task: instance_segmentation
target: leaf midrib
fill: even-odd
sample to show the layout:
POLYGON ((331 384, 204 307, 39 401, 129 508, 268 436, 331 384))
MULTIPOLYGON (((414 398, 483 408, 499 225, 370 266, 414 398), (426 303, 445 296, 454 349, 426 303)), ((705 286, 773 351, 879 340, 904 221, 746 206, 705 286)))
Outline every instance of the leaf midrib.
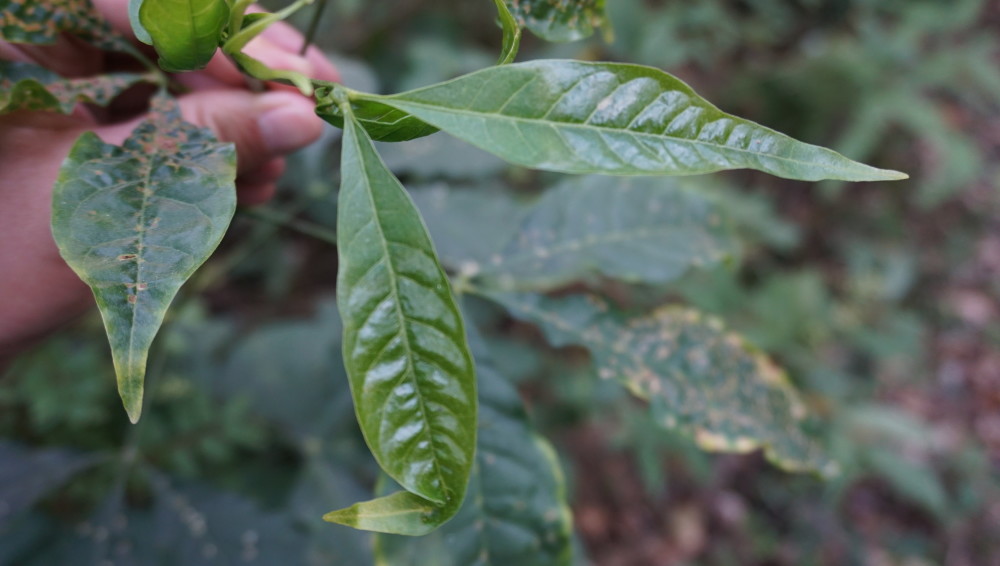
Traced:
POLYGON ((394 301, 396 314, 399 321, 404 346, 408 355, 406 362, 407 368, 404 378, 408 374, 414 383, 414 389, 417 395, 421 414, 428 427, 424 435, 430 442, 435 473, 440 483, 442 494, 446 497, 442 504, 447 502, 447 483, 443 477, 439 460, 438 444, 430 430, 432 428, 422 391, 413 362, 414 349, 411 344, 407 326, 408 319, 402 311, 402 305, 399 299, 401 292, 394 262, 382 224, 382 220, 375 202, 371 183, 367 171, 367 161, 361 147, 361 128, 354 115, 350 113, 351 126, 354 130, 355 149, 366 174, 362 176, 366 189, 365 193, 374 217, 374 224, 379 236, 379 242, 386 260, 388 274, 395 299, 394 301))

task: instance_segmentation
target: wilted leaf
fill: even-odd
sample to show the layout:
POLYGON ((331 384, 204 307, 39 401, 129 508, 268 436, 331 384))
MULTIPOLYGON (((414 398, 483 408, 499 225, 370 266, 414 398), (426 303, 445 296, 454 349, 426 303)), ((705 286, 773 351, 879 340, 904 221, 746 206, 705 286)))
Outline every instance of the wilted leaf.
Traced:
POLYGON ((596 273, 627 282, 664 283, 677 278, 692 266, 717 262, 734 251, 734 243, 713 202, 702 194, 689 189, 673 179, 651 178, 623 179, 591 176, 568 179, 557 187, 546 192, 515 227, 509 241, 484 264, 475 269, 476 281, 489 288, 532 290, 552 289, 596 273))
POLYGON ((52 230, 61 255, 94 292, 109 337, 121 396, 130 418, 135 422, 140 416, 147 353, 169 305, 181 285, 215 251, 235 211, 235 152, 232 145, 219 143, 208 130, 183 122, 175 100, 161 96, 155 98, 150 119, 143 121, 121 147, 105 144, 93 133, 84 133, 73 147, 61 170, 54 189, 52 230))
POLYGON ((679 80, 655 68, 625 64, 548 60, 492 67, 446 82, 392 96, 365 95, 373 101, 385 103, 520 166, 570 173, 598 173, 616 175, 684 175, 743 168, 755 169, 782 177, 804 180, 837 179, 855 181, 896 180, 906 178, 904 174, 875 168, 849 160, 834 151, 803 143, 754 123, 721 112, 679 80))
POLYGON ((73 476, 100 460, 100 456, 62 449, 38 449, 6 442, 0 442, 0 524, 30 507, 40 498, 60 486, 73 476))
POLYGON ((504 0, 516 19, 535 34, 548 41, 558 42, 575 41, 592 35, 595 30, 609 25, 605 8, 605 0, 504 0))
MULTIPOLYGON (((374 101, 360 100, 352 103, 352 112, 357 120, 373 140, 388 142, 401 142, 424 137, 439 131, 434 127, 429 125, 404 112, 374 101)), ((329 88, 317 89, 317 99, 316 112, 324 120, 339 128, 344 128, 344 117, 338 102, 333 99, 329 88)))
POLYGON ((738 337, 726 331, 719 322, 689 309, 666 307, 645 316, 628 318, 615 313, 607 303, 593 297, 575 296, 562 299, 552 299, 532 294, 488 294, 517 317, 539 324, 554 345, 582 345, 591 351, 598 374, 603 378, 620 380, 633 394, 648 401, 658 421, 692 436, 699 446, 710 451, 747 452, 761 447, 772 462, 788 470, 809 470, 827 474, 834 473, 835 467, 803 432, 800 423, 803 410, 783 372, 738 337))
POLYGON ((569 565, 571 556, 571 515, 565 499, 565 486, 557 458, 549 443, 532 430, 517 391, 507 379, 494 370, 484 344, 474 339, 480 398, 479 436, 475 463, 465 501, 455 518, 433 533, 420 538, 376 535, 377 563, 394 566, 423 566, 431 555, 439 561, 437 566, 485 566, 489 565, 550 566, 569 565))
POLYGON ((70 114, 78 102, 86 102, 101 105, 107 105, 119 94, 138 82, 149 79, 148 75, 128 73, 116 73, 89 78, 63 79, 56 74, 39 66, 27 63, 0 61, 0 114, 23 110, 37 111, 47 110, 70 114))
POLYGON ((139 18, 141 25, 147 32, 160 58, 160 66, 169 71, 184 71, 201 69, 208 63, 218 48, 223 30, 228 22, 229 14, 229 4, 224 0, 143 0, 139 10, 139 18))
POLYGON ((386 169, 360 125, 352 117, 347 121, 343 143, 342 180, 338 210, 338 241, 339 263, 337 297, 344 328, 343 352, 359 424, 380 467, 407 490, 328 514, 326 519, 359 528, 402 534, 425 534, 450 518, 462 503, 471 468, 476 436, 475 372, 466 342, 464 327, 447 278, 440 265, 419 213, 398 180, 386 169))
POLYGON ((54 43, 62 32, 73 34, 100 48, 115 51, 131 51, 132 47, 124 37, 114 31, 89 0, 0 0, 0 38, 14 43, 47 44, 54 43))

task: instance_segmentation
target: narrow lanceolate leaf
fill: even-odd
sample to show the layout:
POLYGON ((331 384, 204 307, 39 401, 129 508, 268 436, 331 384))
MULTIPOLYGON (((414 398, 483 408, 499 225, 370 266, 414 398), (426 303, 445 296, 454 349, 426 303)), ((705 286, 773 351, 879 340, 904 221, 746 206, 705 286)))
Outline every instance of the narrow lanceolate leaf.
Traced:
POLYGON ((615 175, 684 175, 743 168, 755 169, 786 178, 805 180, 835 179, 853 181, 897 180, 907 177, 902 173, 877 169, 850 160, 829 149, 803 143, 763 126, 723 113, 675 77, 654 68, 626 64, 544 60, 489 68, 443 83, 392 96, 372 97, 514 163, 527 167, 572 173, 597 173, 615 175))
POLYGON ((471 468, 476 437, 476 395, 474 366, 468 350, 462 318, 422 220, 404 188, 382 162, 361 126, 349 115, 343 140, 342 183, 338 208, 339 271, 336 295, 344 326, 343 351, 358 420, 369 447, 382 468, 407 491, 328 514, 326 519, 361 528, 401 534, 426 534, 450 518, 462 503, 471 468))
POLYGON ((0 0, 0 39, 15 43, 44 44, 54 43, 61 33, 69 33, 77 36, 100 48, 115 51, 132 51, 131 47, 125 38, 113 30, 89 0, 0 0))
POLYGON ((719 322, 689 309, 666 307, 645 316, 628 318, 615 313, 607 303, 593 297, 575 296, 562 299, 553 299, 531 294, 490 294, 515 316, 538 324, 554 345, 581 345, 590 350, 598 373, 601 377, 621 381, 634 395, 649 401, 653 413, 664 425, 688 434, 705 450, 744 453, 761 447, 769 460, 786 469, 814 471, 823 474, 834 473, 835 467, 803 431, 800 424, 804 411, 782 371, 737 336, 726 331, 719 322))
POLYGON ((478 448, 466 499, 454 519, 432 534, 420 538, 377 535, 375 541, 378 564, 388 566, 424 566, 431 555, 439 566, 569 566, 571 557, 571 515, 566 502, 565 485, 555 453, 547 441, 535 433, 530 426, 521 400, 512 384, 493 369, 483 343, 473 340, 478 373, 480 406, 478 448))
POLYGON ((89 78, 73 79, 63 79, 56 74, 39 66, 27 63, 0 61, 0 114, 22 110, 35 111, 54 111, 69 115, 79 101, 103 105, 110 103, 117 95, 138 82, 153 79, 147 75, 128 73, 116 73, 89 78))
POLYGON ((504 0, 516 19, 535 34, 548 41, 558 42, 575 41, 592 35, 595 30, 609 25, 605 7, 605 0, 504 0))
POLYGON ((121 147, 105 144, 92 132, 81 135, 61 168, 54 190, 52 231, 62 257, 93 290, 110 342, 121 396, 131 420, 136 423, 141 413, 144 375, 148 351, 168 306, 180 287, 217 247, 235 211, 235 151, 232 145, 218 142, 209 131, 183 122, 175 100, 163 96, 155 97, 150 119, 140 124, 121 147))
POLYGON ((502 65, 512 63, 516 57, 519 48, 522 32, 520 24, 511 12, 507 4, 506 0, 494 0, 497 7, 499 23, 503 31, 503 43, 500 57, 497 64, 502 65))
POLYGON ((701 193, 690 190, 674 179, 650 178, 612 178, 592 176, 569 179, 547 192, 528 212, 514 230, 508 243, 486 263, 477 269, 476 285, 511 290, 549 290, 595 274, 633 283, 663 283, 676 279, 691 267, 720 261, 735 251, 734 242, 714 203, 701 193))
MULTIPOLYGON (((387 142, 402 142, 427 136, 439 130, 406 113, 381 103, 369 100, 359 100, 352 103, 352 112, 359 123, 373 140, 387 142)), ((345 119, 338 102, 332 97, 332 88, 322 87, 316 90, 316 113, 327 122, 339 128, 344 128, 345 119)))
POLYGON ((159 65, 169 71, 185 71, 203 68, 210 60, 218 48, 223 30, 229 18, 229 4, 224 0, 143 0, 139 10, 139 18, 141 25, 146 31, 160 58, 159 65))

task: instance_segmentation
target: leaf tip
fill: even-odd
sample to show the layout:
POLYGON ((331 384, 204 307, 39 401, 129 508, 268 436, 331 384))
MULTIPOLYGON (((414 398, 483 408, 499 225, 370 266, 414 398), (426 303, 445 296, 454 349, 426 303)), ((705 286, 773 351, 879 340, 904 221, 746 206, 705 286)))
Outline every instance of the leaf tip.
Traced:
POLYGON ((142 408, 142 393, 128 397, 124 396, 122 398, 124 407, 129 419, 132 424, 137 424, 141 416, 142 408))

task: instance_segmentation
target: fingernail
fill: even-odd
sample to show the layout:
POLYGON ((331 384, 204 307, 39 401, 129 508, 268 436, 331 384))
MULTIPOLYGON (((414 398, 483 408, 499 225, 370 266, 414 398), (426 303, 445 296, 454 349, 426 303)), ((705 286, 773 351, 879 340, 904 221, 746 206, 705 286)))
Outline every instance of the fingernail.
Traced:
POLYGON ((310 144, 320 136, 322 131, 322 121, 315 115, 312 101, 297 94, 285 92, 270 92, 260 96, 257 103, 260 113, 257 121, 261 136, 268 150, 276 154, 286 154, 310 144))

